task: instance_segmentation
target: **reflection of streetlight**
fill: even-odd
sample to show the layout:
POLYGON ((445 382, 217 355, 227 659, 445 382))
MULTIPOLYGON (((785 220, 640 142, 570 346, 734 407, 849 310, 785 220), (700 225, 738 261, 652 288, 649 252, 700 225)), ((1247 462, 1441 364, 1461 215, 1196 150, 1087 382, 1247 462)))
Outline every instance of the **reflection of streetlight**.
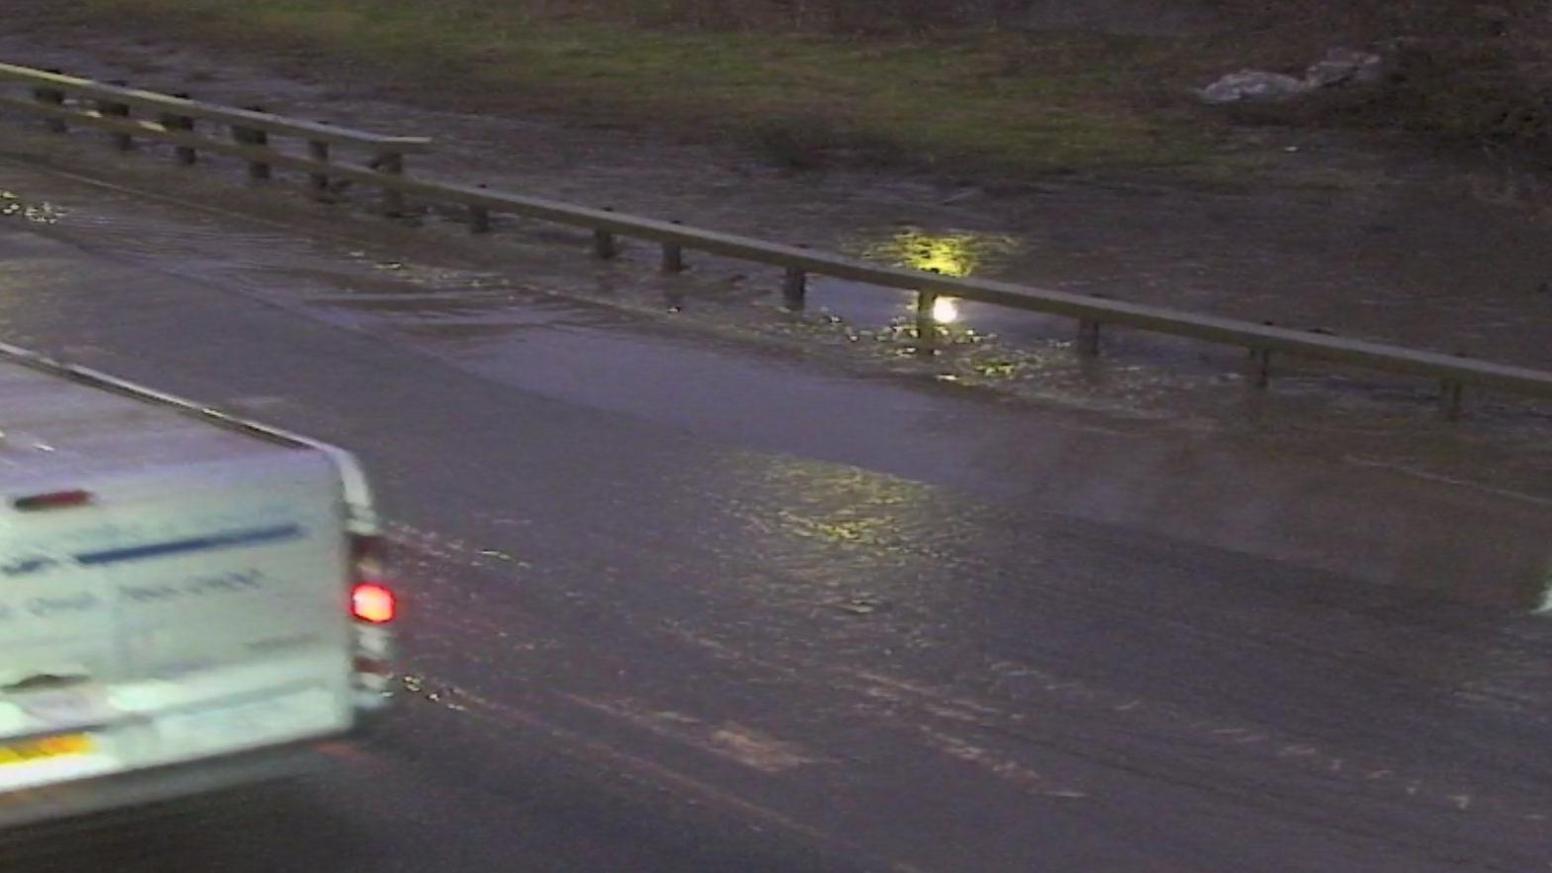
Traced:
POLYGON ((963 232, 931 233, 917 229, 905 229, 896 233, 892 238, 866 246, 863 251, 865 256, 928 272, 955 277, 966 277, 976 272, 986 258, 999 259, 1015 250, 1016 240, 1007 236, 963 232))
MULTIPOLYGON (((987 261, 999 262, 1018 248, 1017 240, 1009 236, 962 232, 934 233, 912 228, 897 231, 891 238, 866 245, 861 254, 870 259, 879 260, 937 275, 959 278, 971 276, 987 261)), ((931 306, 923 309, 921 296, 908 304, 919 330, 924 337, 928 334, 928 325, 947 326, 961 321, 960 301, 954 297, 932 295, 931 306)))
POLYGON ((931 313, 933 321, 939 324, 951 324, 959 320, 960 315, 957 298, 939 296, 934 300, 931 313))
POLYGON ((906 231, 897 235, 894 241, 901 259, 906 265, 929 272, 958 277, 968 276, 974 269, 978 258, 970 236, 957 234, 935 235, 914 231, 906 231))

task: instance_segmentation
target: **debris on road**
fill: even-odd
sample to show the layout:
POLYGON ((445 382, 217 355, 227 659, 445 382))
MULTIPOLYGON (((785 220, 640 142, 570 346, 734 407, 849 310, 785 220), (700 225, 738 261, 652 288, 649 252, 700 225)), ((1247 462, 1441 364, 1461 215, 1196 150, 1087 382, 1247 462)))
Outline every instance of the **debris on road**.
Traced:
POLYGON ((1281 73, 1244 69, 1224 76, 1196 92, 1202 101, 1211 104, 1223 104, 1257 102, 1277 102, 1300 97, 1321 89, 1352 85, 1371 85, 1379 82, 1384 76, 1385 60, 1380 54, 1344 48, 1332 48, 1324 57, 1307 68, 1302 78, 1281 73))

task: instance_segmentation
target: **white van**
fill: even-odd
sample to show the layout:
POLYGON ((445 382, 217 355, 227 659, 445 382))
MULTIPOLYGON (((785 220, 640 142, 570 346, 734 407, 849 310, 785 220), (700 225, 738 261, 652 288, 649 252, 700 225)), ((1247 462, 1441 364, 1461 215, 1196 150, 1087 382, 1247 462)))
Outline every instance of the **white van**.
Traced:
POLYGON ((320 742, 344 736, 390 703, 394 676, 392 631, 398 605, 377 564, 379 530, 367 484, 353 458, 339 449, 217 413, 89 370, 63 365, 14 347, 0 345, 0 827, 198 792, 291 771, 316 757, 320 742))

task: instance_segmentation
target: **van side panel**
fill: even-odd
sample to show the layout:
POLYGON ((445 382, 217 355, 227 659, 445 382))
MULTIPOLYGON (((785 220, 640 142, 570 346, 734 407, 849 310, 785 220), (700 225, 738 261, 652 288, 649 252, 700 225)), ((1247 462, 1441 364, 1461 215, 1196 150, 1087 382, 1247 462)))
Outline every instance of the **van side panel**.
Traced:
POLYGON ((352 726, 352 629, 348 613, 347 509, 337 466, 321 451, 293 450, 94 479, 51 483, 47 486, 90 491, 90 505, 35 512, 0 504, 0 795, 15 789, 198 759, 340 733, 352 726))

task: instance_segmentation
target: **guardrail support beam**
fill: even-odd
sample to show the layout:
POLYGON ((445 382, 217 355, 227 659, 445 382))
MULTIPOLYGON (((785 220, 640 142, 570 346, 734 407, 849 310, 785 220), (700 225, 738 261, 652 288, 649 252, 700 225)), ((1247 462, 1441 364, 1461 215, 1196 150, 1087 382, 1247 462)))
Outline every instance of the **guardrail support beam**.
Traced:
MULTIPOLYGON (((104 100, 97 100, 97 110, 101 116, 128 119, 132 113, 129 104, 104 100)), ((129 151, 134 149, 133 137, 126 133, 116 132, 109 135, 116 149, 120 151, 129 151)), ((120 79, 109 83, 116 86, 124 86, 128 84, 120 79)))
POLYGON ((483 234, 491 232, 492 226, 490 210, 482 205, 471 205, 468 210, 470 233, 483 234))
MULTIPOLYGON (((471 234, 483 234, 490 233, 493 227, 491 209, 484 204, 471 203, 467 205, 468 222, 471 234)), ((476 186, 481 189, 487 189, 486 183, 480 183, 476 186)))
POLYGON ((593 233, 593 253, 599 260, 612 260, 618 255, 618 248, 614 234, 609 231, 601 229, 595 229, 593 233))
MULTIPOLYGON (((382 152, 372 162, 373 168, 388 176, 404 176, 404 158, 401 152, 382 152)), ((398 217, 405 214, 404 193, 393 187, 385 185, 382 190, 383 198, 383 213, 388 217, 398 217)))
POLYGON ((682 246, 677 243, 662 243, 661 271, 670 274, 682 273, 685 269, 685 265, 682 246))
MULTIPOLYGON (((268 132, 263 130, 233 125, 231 131, 233 140, 239 144, 263 148, 268 146, 268 132)), ((272 175, 272 166, 265 162, 249 160, 248 165, 248 175, 251 180, 261 182, 269 180, 272 175)), ((247 106, 246 110, 254 112, 265 112, 262 106, 247 106)))
MULTIPOLYGON (((248 166, 248 175, 250 179, 259 182, 269 181, 272 177, 272 168, 270 164, 258 161, 249 161, 248 166)), ((264 130, 242 129, 245 144, 263 147, 268 145, 268 134, 264 130)))
POLYGON ((1096 321, 1080 320, 1078 328, 1078 337, 1076 343, 1076 349, 1079 354, 1090 357, 1099 355, 1100 350, 1100 323, 1096 321))
MULTIPOLYGON (((325 198, 328 194, 331 179, 326 172, 318 171, 309 174, 309 187, 312 194, 315 198, 325 198)), ((327 141, 311 140, 308 144, 308 152, 311 159, 320 163, 328 163, 330 159, 330 145, 327 141)))
POLYGON ((1440 408, 1441 414, 1446 421, 1457 421, 1462 417, 1464 385, 1460 382, 1455 380, 1441 380, 1440 408))
MULTIPOLYGON (((600 228, 595 228, 593 232, 593 252, 595 257, 601 260, 611 260, 617 257, 619 253, 619 247, 615 235, 610 231, 600 228)), ((614 208, 610 206, 604 206, 601 211, 608 212, 613 212, 614 208)))
POLYGON ((926 357, 932 356, 936 353, 937 339, 937 325, 934 316, 935 305, 939 295, 931 291, 918 291, 915 309, 916 354, 926 357))
MULTIPOLYGON (((65 104, 65 92, 56 88, 40 86, 32 90, 33 99, 37 102, 51 108, 63 108, 65 104)), ((45 130, 55 133, 66 133, 68 129, 67 123, 62 119, 54 117, 44 117, 45 130)), ((60 73, 56 68, 46 71, 53 73, 60 73)))
POLYGON ((1251 349, 1252 365, 1252 386, 1263 390, 1269 386, 1272 354, 1271 349, 1251 349))
POLYGON ((802 268, 785 268, 782 290, 783 305, 787 310, 795 312, 802 311, 806 306, 807 274, 802 268))
MULTIPOLYGON (((686 268, 682 244, 675 242, 664 242, 661 246, 661 253, 660 270, 666 274, 677 274, 683 272, 686 268)), ((672 220, 670 224, 679 225, 683 223, 678 220, 672 220)))
MULTIPOLYGON (((193 117, 171 113, 162 113, 159 117, 159 121, 166 130, 181 133, 193 133, 195 129, 195 121, 193 117)), ((194 165, 197 161, 197 152, 195 148, 187 145, 176 145, 174 151, 175 161, 184 166, 194 165)), ((184 99, 189 99, 188 93, 178 93, 173 96, 184 99)))

